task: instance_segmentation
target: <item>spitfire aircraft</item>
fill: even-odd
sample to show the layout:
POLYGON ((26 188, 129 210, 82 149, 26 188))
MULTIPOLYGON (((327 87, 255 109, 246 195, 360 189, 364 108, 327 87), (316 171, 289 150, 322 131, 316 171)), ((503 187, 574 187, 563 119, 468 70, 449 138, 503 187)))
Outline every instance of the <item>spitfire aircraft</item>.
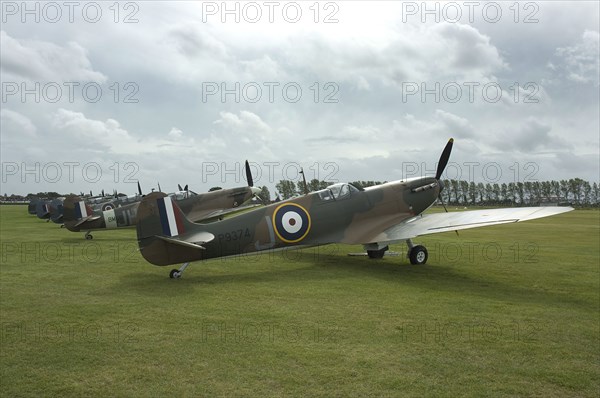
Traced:
POLYGON ((33 215, 37 214, 36 213, 36 209, 37 203, 40 199, 36 197, 35 197, 31 199, 28 205, 28 214, 33 215))
POLYGON ((170 278, 179 278, 191 261, 255 253, 266 250, 279 250, 324 245, 333 243, 362 244, 370 258, 382 258, 391 243, 405 242, 408 246, 408 256, 412 264, 425 264, 429 254, 424 246, 414 244, 412 239, 421 235, 529 220, 574 210, 568 207, 536 207, 481 210, 447 213, 421 214, 439 199, 444 186, 441 176, 448 162, 453 143, 451 138, 442 153, 435 177, 420 177, 390 182, 361 190, 348 183, 333 184, 325 189, 260 208, 214 223, 202 225, 191 223, 173 199, 160 191, 144 197, 138 208, 137 237, 141 254, 150 263, 161 266, 184 263, 181 267, 170 272, 170 278))
MULTIPOLYGON (((248 186, 228 189, 223 189, 201 194, 197 194, 187 189, 187 185, 184 189, 174 193, 168 195, 172 200, 176 201, 179 207, 186 217, 195 222, 205 223, 219 219, 226 215, 246 209, 243 205, 259 194, 261 190, 253 186, 253 180, 248 162, 246 162, 246 173, 248 186)), ((92 239, 91 230, 97 230, 122 228, 135 226, 139 202, 129 204, 100 212, 94 211, 83 201, 78 196, 70 195, 64 202, 64 223, 68 230, 75 232, 87 231, 85 235, 86 239, 92 239)))
POLYGON ((45 219, 47 222, 50 221, 50 200, 43 199, 39 199, 35 204, 35 209, 37 217, 41 219, 45 219))
POLYGON ((50 215, 50 220, 55 223, 63 225, 63 203, 65 199, 64 197, 56 198, 49 203, 48 208, 50 215))

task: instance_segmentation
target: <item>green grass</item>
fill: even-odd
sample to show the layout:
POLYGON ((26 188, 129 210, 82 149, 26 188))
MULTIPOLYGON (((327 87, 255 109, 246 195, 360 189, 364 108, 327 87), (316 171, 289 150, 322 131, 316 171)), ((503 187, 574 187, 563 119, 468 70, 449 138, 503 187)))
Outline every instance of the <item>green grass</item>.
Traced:
MULTIPOLYGON (((96 232, 92 241, 26 214, 24 206, 0 206, 2 256, 0 260, 0 394, 7 397, 24 396, 373 396, 582 396, 597 397, 600 387, 600 211, 578 211, 529 222, 485 228, 428 236, 415 240, 428 247, 430 256, 426 266, 411 266, 403 255, 376 261, 345 255, 362 249, 356 246, 338 246, 191 264, 180 281, 167 278, 170 267, 153 267, 138 254, 134 230, 96 232)), ((391 247, 404 255, 404 245, 391 247)))

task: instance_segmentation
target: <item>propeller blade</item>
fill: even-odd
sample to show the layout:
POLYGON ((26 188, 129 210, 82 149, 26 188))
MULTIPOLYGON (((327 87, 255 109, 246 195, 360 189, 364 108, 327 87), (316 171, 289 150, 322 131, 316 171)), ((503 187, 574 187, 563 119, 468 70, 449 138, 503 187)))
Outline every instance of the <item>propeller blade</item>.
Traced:
POLYGON ((178 185, 178 189, 179 191, 183 191, 183 189, 179 183, 178 185))
POLYGON ((158 189, 161 193, 162 192, 159 181, 157 184, 158 185, 158 189))
MULTIPOLYGON (((438 198, 440 201, 446 213, 448 213, 448 211, 442 197, 441 193, 441 191, 438 197, 438 198)), ((456 235, 459 236, 459 234, 457 230, 455 230, 456 235)))
POLYGON ((440 179, 443 172, 447 165, 451 152, 453 144, 453 138, 450 138, 440 157, 438 164, 438 168, 437 169, 435 178, 438 180, 440 179))
POLYGON ((139 181, 137 182, 138 192, 141 197, 142 193, 141 187, 139 181))
POLYGON ((253 179, 250 167, 248 160, 246 160, 245 163, 245 167, 246 177, 248 184, 249 187, 253 187, 253 179))
POLYGON ((184 188, 184 192, 185 190, 187 193, 188 189, 188 185, 186 184, 184 188))
POLYGON ((93 196, 92 190, 90 190, 90 196, 93 196))
POLYGON ((102 188, 102 193, 101 193, 104 198, 105 195, 104 188, 103 190, 102 188))

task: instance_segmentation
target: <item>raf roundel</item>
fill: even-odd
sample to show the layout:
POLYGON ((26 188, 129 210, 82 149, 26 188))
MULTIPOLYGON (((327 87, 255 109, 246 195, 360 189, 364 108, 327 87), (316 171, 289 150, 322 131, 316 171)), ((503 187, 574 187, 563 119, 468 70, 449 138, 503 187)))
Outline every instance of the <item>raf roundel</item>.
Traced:
POLYGON ((287 243, 296 243, 304 239, 310 230, 311 224, 310 214, 300 205, 292 203, 286 203, 288 204, 283 204, 276 208, 273 214, 273 225, 278 238, 287 243))

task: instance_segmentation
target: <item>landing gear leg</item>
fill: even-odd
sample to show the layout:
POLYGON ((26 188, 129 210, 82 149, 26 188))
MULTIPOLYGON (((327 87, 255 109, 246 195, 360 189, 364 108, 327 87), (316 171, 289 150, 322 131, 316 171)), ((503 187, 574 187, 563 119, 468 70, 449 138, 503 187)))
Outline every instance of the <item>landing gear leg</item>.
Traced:
POLYGON ((88 240, 89 240, 93 239, 93 235, 91 235, 91 231, 87 231, 85 235, 85 239, 88 240))
POLYGON ((184 271, 189 265, 191 263, 187 262, 186 262, 178 269, 172 269, 169 275, 171 279, 180 279, 184 271))
POLYGON ((408 247, 408 251, 407 255, 412 265, 421 265, 426 263, 428 258, 428 254, 427 250, 424 246, 420 245, 414 245, 411 239, 407 239, 406 242, 408 247))

